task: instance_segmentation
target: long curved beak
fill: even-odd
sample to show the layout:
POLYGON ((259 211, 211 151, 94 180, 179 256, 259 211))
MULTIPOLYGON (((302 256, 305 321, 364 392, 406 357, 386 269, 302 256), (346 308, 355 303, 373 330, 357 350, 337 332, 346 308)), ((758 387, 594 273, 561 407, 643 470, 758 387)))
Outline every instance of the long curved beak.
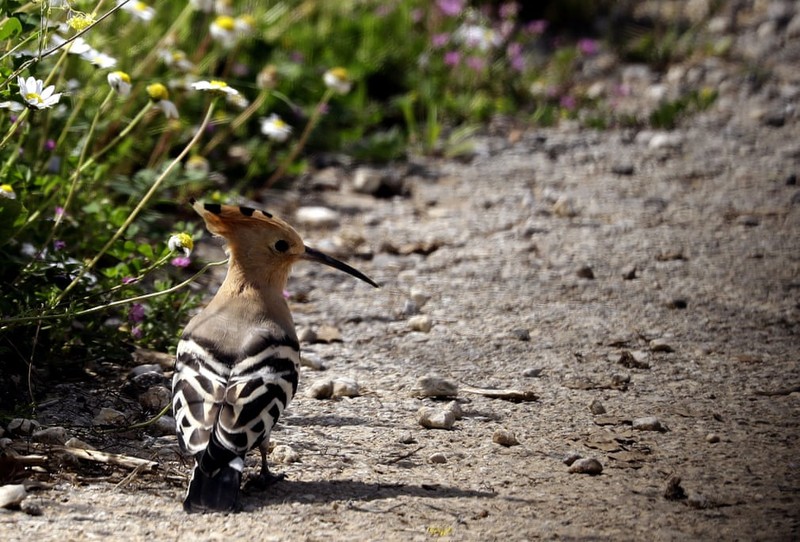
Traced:
POLYGON ((378 284, 366 275, 352 267, 315 249, 305 246, 305 252, 301 257, 301 259, 321 263, 339 270, 358 278, 376 288, 380 288, 378 284))

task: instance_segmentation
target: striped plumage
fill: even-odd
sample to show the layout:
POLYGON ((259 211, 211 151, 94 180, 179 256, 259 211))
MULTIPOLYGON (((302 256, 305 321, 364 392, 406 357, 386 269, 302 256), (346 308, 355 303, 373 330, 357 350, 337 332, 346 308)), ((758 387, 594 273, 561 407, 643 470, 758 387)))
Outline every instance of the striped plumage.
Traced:
POLYGON ((377 286, 371 279, 352 268, 304 245, 298 234, 286 223, 264 212, 242 207, 195 203, 194 208, 204 219, 209 231, 226 239, 230 257, 227 276, 210 304, 189 322, 178 345, 176 367, 173 383, 173 407, 180 446, 197 459, 183 506, 187 512, 207 510, 237 510, 245 454, 258 446, 262 456, 262 469, 259 481, 264 485, 270 481, 266 458, 270 432, 297 390, 299 371, 299 346, 291 315, 283 293, 291 265, 301 259, 316 261, 339 269, 377 286))

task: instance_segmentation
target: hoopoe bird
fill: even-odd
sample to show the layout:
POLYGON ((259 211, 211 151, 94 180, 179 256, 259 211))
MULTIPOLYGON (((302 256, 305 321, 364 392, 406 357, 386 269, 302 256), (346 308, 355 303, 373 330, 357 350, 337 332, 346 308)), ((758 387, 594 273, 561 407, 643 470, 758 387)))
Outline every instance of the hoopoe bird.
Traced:
POLYGON ((378 284, 359 271, 340 261, 304 245, 300 236, 290 225, 266 212, 243 207, 193 202, 193 208, 204 220, 208 231, 226 240, 229 260, 226 278, 209 304, 188 323, 179 342, 173 384, 173 409, 180 448, 194 456, 195 463, 183 506, 186 511, 237 511, 245 454, 257 446, 261 453, 261 472, 256 481, 262 487, 279 478, 268 473, 267 457, 270 432, 297 390, 299 371, 299 345, 291 314, 283 294, 292 265, 302 259, 328 265, 360 279, 377 288, 378 284))

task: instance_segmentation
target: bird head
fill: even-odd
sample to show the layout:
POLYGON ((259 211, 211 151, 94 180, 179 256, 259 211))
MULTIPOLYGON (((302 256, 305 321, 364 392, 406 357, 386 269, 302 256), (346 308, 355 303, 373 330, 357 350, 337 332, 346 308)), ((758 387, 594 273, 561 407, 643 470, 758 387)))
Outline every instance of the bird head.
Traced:
POLYGON ((283 277, 283 282, 293 264, 300 260, 306 260, 324 264, 349 274, 377 288, 378 284, 364 274, 343 262, 305 245, 301 237, 289 224, 267 212, 246 207, 194 202, 192 207, 204 219, 207 229, 213 234, 223 237, 226 241, 232 256, 232 262, 248 270, 283 277))

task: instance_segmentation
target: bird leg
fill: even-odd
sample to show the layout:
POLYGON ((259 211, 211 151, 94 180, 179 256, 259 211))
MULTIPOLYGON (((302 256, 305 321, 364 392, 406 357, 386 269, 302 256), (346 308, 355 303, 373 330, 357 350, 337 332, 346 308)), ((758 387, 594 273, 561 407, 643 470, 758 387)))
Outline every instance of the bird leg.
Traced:
POLYGON ((274 474, 269 471, 267 459, 269 444, 269 440, 267 437, 259 446, 259 451, 261 455, 261 470, 258 476, 251 477, 247 482, 246 489, 251 489, 257 491, 264 491, 270 486, 285 479, 285 474, 274 474))

